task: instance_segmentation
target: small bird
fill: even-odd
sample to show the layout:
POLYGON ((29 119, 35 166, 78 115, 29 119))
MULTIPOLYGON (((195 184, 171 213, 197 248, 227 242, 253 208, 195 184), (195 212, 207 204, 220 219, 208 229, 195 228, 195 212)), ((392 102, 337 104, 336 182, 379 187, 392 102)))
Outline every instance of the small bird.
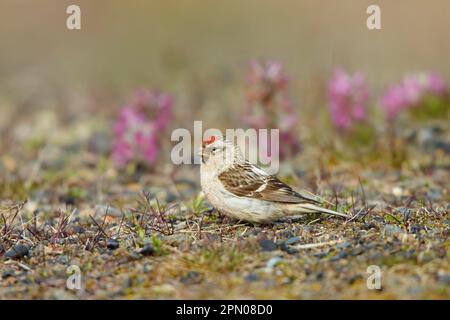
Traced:
POLYGON ((348 218, 347 215, 318 206, 319 202, 311 196, 304 192, 296 192, 289 186, 281 181, 275 175, 270 175, 263 170, 252 164, 245 159, 239 147, 234 143, 220 136, 212 136, 203 142, 201 150, 201 187, 207 199, 219 212, 237 219, 254 223, 268 223, 281 218, 306 213, 323 213, 348 218))

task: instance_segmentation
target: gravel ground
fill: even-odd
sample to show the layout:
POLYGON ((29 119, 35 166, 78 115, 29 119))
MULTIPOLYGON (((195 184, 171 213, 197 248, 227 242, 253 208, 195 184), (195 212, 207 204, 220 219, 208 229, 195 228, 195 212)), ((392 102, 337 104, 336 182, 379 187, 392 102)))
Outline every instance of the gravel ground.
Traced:
MULTIPOLYGON (((318 176, 311 170, 297 172, 284 168, 288 174, 281 177, 297 187, 309 188, 329 201, 329 207, 348 212, 352 217, 349 221, 317 215, 304 216, 267 225, 254 225, 233 220, 219 215, 203 198, 199 188, 197 167, 182 168, 172 175, 136 170, 131 173, 120 172, 103 163, 102 156, 74 146, 71 150, 49 147, 39 154, 20 157, 4 156, 0 230, 0 299, 125 299, 146 298, 207 299, 211 298, 266 299, 450 299, 449 229, 448 156, 440 150, 426 157, 418 146, 414 152, 421 152, 422 161, 397 169, 374 162, 361 164, 356 161, 341 161, 331 165, 318 176), (380 271, 379 283, 375 277, 380 271)), ((308 157, 308 148, 299 160, 307 170, 317 164, 302 161, 308 157)))

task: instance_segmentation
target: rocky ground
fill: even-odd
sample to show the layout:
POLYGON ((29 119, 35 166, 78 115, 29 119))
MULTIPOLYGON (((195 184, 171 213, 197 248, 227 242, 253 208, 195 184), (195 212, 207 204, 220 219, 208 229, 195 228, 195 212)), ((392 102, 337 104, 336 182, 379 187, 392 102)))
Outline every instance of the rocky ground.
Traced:
POLYGON ((408 164, 396 169, 382 161, 337 161, 328 156, 319 167, 316 161, 304 162, 313 157, 308 148, 291 166, 302 170, 285 169, 282 178, 296 187, 306 188, 319 194, 328 201, 326 205, 352 214, 349 221, 317 215, 306 216, 269 225, 254 225, 221 217, 203 198, 199 188, 198 167, 185 167, 173 172, 163 166, 153 172, 136 168, 124 172, 115 170, 102 152, 102 145, 107 145, 107 139, 100 134, 65 141, 64 133, 77 136, 77 127, 84 123, 76 122, 53 133, 54 144, 41 145, 39 140, 13 147, 1 157, 0 220, 0 299, 123 299, 145 298, 208 299, 212 298, 259 299, 450 299, 449 185, 450 175, 448 157, 444 148, 434 147, 427 152, 420 146, 413 146, 408 164), (67 288, 67 281, 77 284, 71 274, 80 274, 80 290, 67 288), (378 266, 381 272, 380 289, 373 288, 377 283, 371 276, 378 266))

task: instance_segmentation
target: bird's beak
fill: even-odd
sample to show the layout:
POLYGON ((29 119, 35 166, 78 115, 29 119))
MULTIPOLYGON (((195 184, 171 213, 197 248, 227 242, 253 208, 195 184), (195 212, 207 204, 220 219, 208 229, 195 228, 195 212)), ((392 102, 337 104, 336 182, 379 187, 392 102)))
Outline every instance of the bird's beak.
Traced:
POLYGON ((206 163, 206 162, 208 158, 208 156, 204 154, 204 148, 202 145, 201 149, 200 147, 197 154, 200 158, 202 163, 206 163))

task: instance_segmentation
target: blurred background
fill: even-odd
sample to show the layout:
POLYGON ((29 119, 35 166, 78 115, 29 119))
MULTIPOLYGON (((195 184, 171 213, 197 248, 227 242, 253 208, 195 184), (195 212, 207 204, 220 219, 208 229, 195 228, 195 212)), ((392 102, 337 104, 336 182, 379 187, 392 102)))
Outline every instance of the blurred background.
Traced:
POLYGON ((449 298, 448 227, 450 160, 450 40, 450 0, 225 0, 0 0, 0 215, 0 257, 15 254, 17 241, 26 244, 22 257, 32 252, 28 265, 0 263, 0 297, 67 297, 65 264, 81 264, 81 270, 89 270, 81 297, 114 298, 274 298, 449 298), (203 128, 280 128, 282 164, 278 177, 296 189, 304 188, 329 201, 329 208, 351 213, 355 220, 348 224, 312 216, 310 220, 261 228, 225 222, 202 197, 198 166, 175 166, 170 160, 170 134, 177 128, 192 129, 194 120, 203 120, 203 128), (383 267, 383 291, 366 290, 366 267, 375 264, 383 267), (343 238, 346 242, 306 251, 289 251, 288 240, 297 245, 343 238), (67 7, 73 3, 81 7, 81 30, 66 29, 67 7), (368 5, 380 5, 382 30, 367 30, 368 5), (162 219, 170 223, 174 214, 174 227, 162 241, 150 227, 162 219), (131 254, 158 255, 158 261, 143 264, 131 254), (36 218, 43 237, 25 231, 24 222, 37 231, 36 218), (268 251, 258 240, 270 240, 268 251), (120 247, 118 255, 104 254, 120 247), (158 211, 150 210, 156 201, 158 211))
MULTIPOLYGON (((293 79, 292 92, 303 103, 309 103, 308 88, 317 78, 327 74, 336 66, 367 72, 369 83, 379 88, 387 81, 396 81, 404 72, 414 70, 434 70, 448 76, 450 72, 449 55, 450 3, 445 0, 422 1, 416 0, 382 1, 336 0, 321 2, 310 0, 295 1, 233 0, 220 2, 211 0, 163 1, 132 0, 126 3, 118 0, 78 1, 46 0, 31 1, 23 0, 0 0, 0 90, 3 96, 30 95, 39 83, 60 94, 81 90, 103 90, 118 96, 137 86, 154 86, 186 94, 188 89, 200 84, 211 85, 211 89, 202 91, 201 95, 208 100, 224 93, 228 84, 237 85, 248 60, 255 58, 275 58, 283 61, 293 79), (369 31, 366 26, 366 8, 375 1, 382 9, 382 31, 369 31), (82 29, 78 31, 66 30, 66 7, 71 4, 80 5, 82 13, 82 29), (220 82, 225 88, 212 87, 215 82, 220 82)), ((239 98, 232 97, 233 104, 239 104, 239 98)), ((221 103, 221 99, 215 99, 215 103, 221 103)))
POLYGON ((104 119, 109 119, 103 126, 110 126, 120 107, 124 105, 138 88, 160 89, 175 96, 175 116, 181 126, 190 127, 194 119, 204 120, 204 127, 237 127, 242 115, 239 111, 246 105, 244 88, 248 62, 253 59, 276 59, 282 62, 289 79, 289 93, 300 116, 300 126, 314 120, 317 109, 325 104, 327 82, 335 68, 341 67, 350 72, 363 71, 374 96, 385 90, 388 85, 399 80, 404 73, 424 70, 438 72, 447 79, 450 75, 448 32, 450 28, 450 2, 443 0, 423 1, 417 0, 375 1, 381 8, 382 30, 368 30, 366 26, 367 8, 373 1, 349 0, 333 0, 319 3, 313 0, 295 1, 266 1, 262 0, 230 1, 194 0, 178 1, 153 1, 133 0, 126 3, 118 0, 79 1, 41 0, 32 2, 24 0, 0 0, 0 132, 2 136, 0 150, 5 149, 13 128, 20 137, 32 125, 83 116, 92 121, 92 114, 100 116, 94 121, 100 128, 104 119), (81 7, 81 30, 67 30, 66 25, 66 7, 74 3, 81 7), (35 113, 53 109, 53 115, 38 117, 35 113))

